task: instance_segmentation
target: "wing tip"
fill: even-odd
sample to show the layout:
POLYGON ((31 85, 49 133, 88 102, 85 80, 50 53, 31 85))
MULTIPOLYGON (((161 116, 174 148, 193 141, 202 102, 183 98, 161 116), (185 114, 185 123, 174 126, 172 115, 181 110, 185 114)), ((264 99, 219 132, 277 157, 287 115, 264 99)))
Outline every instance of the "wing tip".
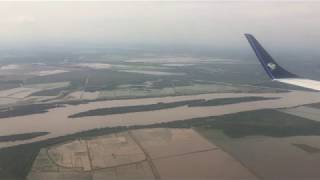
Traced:
POLYGON ((247 37, 253 37, 253 35, 249 33, 244 33, 244 36, 247 37))
POLYGON ((289 78, 294 78, 298 77, 298 76, 286 70, 280 66, 262 46, 255 38, 252 34, 246 33, 244 34, 252 48, 261 64, 264 69, 269 77, 272 79, 289 78))

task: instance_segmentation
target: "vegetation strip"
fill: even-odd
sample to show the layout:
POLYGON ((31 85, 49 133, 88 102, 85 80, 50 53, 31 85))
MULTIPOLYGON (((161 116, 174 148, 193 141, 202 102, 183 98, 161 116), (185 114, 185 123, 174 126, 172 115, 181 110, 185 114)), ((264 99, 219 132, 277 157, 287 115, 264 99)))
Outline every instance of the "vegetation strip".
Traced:
POLYGON ((169 103, 162 103, 143 105, 131 106, 119 107, 103 108, 92 110, 82 112, 75 114, 69 116, 69 118, 77 118, 87 116, 99 116, 115 114, 119 114, 133 112, 138 112, 151 111, 165 109, 174 108, 187 105, 194 103, 198 103, 203 102, 205 101, 201 99, 196 99, 198 100, 193 100, 181 101, 169 103))
POLYGON ((7 108, 3 109, 0 109, 0 118, 4 118, 20 116, 28 115, 33 114, 38 114, 48 112, 48 109, 59 107, 63 107, 63 105, 62 104, 58 104, 54 103, 56 104, 39 104, 23 105, 12 107, 7 108))
POLYGON ((278 98, 270 97, 263 97, 249 96, 251 97, 247 97, 225 98, 221 98, 209 100, 201 99, 192 100, 180 101, 168 103, 161 103, 144 105, 130 106, 119 107, 103 108, 96 109, 82 112, 74 114, 69 116, 69 118, 76 118, 90 116, 100 116, 116 114, 121 114, 125 113, 138 112, 151 111, 165 109, 174 108, 184 106, 193 107, 214 106, 231 104, 245 102, 264 100, 269 100, 276 99, 278 98))
POLYGON ((49 134, 49 132, 34 132, 30 133, 16 134, 12 135, 0 136, 0 142, 14 141, 25 140, 31 139, 36 137, 43 136, 49 134))
POLYGON ((221 98, 209 100, 203 102, 197 103, 193 103, 189 105, 190 107, 205 106, 214 106, 225 105, 238 103, 245 102, 258 101, 265 100, 269 100, 280 99, 276 97, 267 97, 251 96, 247 96, 249 97, 244 97, 226 98, 221 98))

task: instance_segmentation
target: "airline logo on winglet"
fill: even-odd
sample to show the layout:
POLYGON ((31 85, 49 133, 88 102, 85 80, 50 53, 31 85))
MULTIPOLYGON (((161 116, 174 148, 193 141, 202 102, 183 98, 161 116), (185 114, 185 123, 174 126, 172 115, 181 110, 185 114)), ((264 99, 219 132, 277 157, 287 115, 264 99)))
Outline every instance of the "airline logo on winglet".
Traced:
POLYGON ((267 64, 267 65, 270 69, 271 71, 275 70, 277 66, 276 65, 276 64, 270 62, 270 63, 267 64))

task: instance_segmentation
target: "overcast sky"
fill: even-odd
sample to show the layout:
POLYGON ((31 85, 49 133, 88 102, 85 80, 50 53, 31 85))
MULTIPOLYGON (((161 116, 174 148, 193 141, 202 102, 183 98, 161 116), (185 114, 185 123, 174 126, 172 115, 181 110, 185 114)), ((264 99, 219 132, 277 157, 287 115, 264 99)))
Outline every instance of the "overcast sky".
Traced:
POLYGON ((54 3, 44 2, 0 2, 0 45, 14 45, 45 44, 94 43, 117 44, 161 44, 165 45, 175 44, 202 45, 237 46, 243 43, 243 33, 250 32, 267 43, 276 43, 280 45, 288 44, 297 47, 314 47, 320 45, 320 3, 316 2, 264 2, 260 0, 246 2, 203 2, 199 3, 191 2, 94 2, 58 2, 54 3))

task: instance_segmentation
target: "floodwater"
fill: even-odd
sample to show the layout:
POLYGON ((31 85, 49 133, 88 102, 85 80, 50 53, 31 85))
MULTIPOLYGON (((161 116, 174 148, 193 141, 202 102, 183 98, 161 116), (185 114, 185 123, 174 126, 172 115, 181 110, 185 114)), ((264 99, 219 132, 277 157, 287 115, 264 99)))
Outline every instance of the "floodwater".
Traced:
POLYGON ((60 70, 56 69, 58 70, 48 70, 36 72, 28 73, 32 75, 43 76, 58 74, 64 73, 66 72, 70 72, 65 70, 60 70))
POLYGON ((22 98, 26 97, 35 92, 39 90, 33 88, 29 88, 19 87, 20 88, 15 88, 7 90, 0 91, 0 97, 11 98, 22 98))
POLYGON ((173 73, 169 72, 155 71, 139 70, 121 70, 121 72, 136 73, 142 74, 153 75, 165 76, 172 75, 186 75, 183 73, 173 73))
POLYGON ((16 103, 19 99, 14 98, 0 97, 0 106, 5 105, 16 103))
POLYGON ((80 100, 78 99, 87 100, 92 100, 97 99, 100 93, 100 92, 97 91, 93 92, 78 91, 74 91, 76 92, 73 92, 66 97, 68 99, 76 99, 80 100))
POLYGON ((77 64, 76 66, 81 67, 85 67, 95 69, 107 69, 111 68, 111 65, 110 64, 98 63, 79 63, 81 64, 77 64))
POLYGON ((119 100, 92 102, 88 104, 74 105, 70 105, 53 109, 46 113, 0 119, 0 135, 6 135, 33 132, 51 132, 48 135, 24 141, 8 142, 0 143, 0 147, 10 146, 23 143, 27 143, 64 135, 96 128, 121 126, 140 125, 145 125, 157 123, 174 121, 200 117, 215 116, 246 111, 270 108, 276 108, 293 107, 305 104, 320 102, 320 93, 314 92, 293 91, 286 93, 267 93, 263 94, 247 93, 225 93, 207 94, 169 97, 155 98, 148 98, 125 100, 119 100), (98 108, 126 106, 149 104, 164 102, 171 102, 196 99, 209 99, 233 97, 244 97, 247 96, 279 97, 279 99, 266 100, 262 101, 248 102, 219 106, 205 107, 189 107, 185 106, 169 109, 165 109, 153 111, 139 112, 120 114, 116 114, 105 116, 93 116, 77 118, 68 118, 68 116, 77 113, 98 108))

